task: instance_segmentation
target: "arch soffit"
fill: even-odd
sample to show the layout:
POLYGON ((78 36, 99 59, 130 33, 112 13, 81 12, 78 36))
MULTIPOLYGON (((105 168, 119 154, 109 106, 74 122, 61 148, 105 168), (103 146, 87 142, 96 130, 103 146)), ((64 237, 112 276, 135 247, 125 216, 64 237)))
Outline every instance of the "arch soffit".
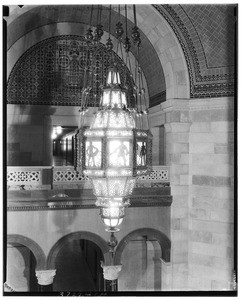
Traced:
POLYGON ((159 231, 155 229, 149 228, 141 228, 131 232, 121 240, 116 249, 115 259, 115 263, 116 265, 121 264, 121 256, 123 251, 126 246, 131 240, 136 238, 140 236, 146 236, 149 238, 156 239, 160 245, 161 248, 162 258, 165 262, 170 262, 170 255, 171 243, 169 239, 166 235, 159 231))
POLYGON ((45 269, 46 265, 46 257, 44 252, 42 249, 36 242, 29 238, 21 235, 13 234, 11 234, 7 236, 7 243, 10 244, 20 244, 26 247, 30 250, 31 250, 35 257, 36 261, 36 270, 41 270, 45 269))
POLYGON ((162 15, 151 5, 140 5, 137 10, 138 26, 149 39, 151 42, 158 56, 162 66, 165 78, 166 84, 166 99, 190 99, 190 88, 189 73, 187 64, 183 50, 176 35, 171 27, 162 15))
POLYGON ((83 239, 88 240, 96 244, 101 250, 103 254, 103 258, 104 256, 106 260, 106 256, 105 254, 109 252, 109 248, 107 242, 102 238, 96 234, 95 234, 91 232, 82 231, 78 231, 80 232, 76 232, 68 234, 59 239, 53 246, 49 252, 47 259, 47 265, 48 269, 55 269, 55 261, 58 254, 64 246, 70 242, 77 240, 83 239))

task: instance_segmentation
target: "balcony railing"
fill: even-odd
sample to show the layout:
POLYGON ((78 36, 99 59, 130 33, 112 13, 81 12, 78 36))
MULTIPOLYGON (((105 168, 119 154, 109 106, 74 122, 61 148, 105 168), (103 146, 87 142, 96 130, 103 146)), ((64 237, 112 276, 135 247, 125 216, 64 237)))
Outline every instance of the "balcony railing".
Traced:
MULTIPOLYGON (((55 167, 45 166, 41 166, 39 167, 7 167, 7 184, 9 190, 20 190, 49 189, 53 189, 61 187, 64 188, 72 188, 77 187, 86 188, 90 188, 91 184, 90 180, 87 176, 83 176, 79 173, 74 170, 74 167, 68 166, 55 167)), ((144 175, 137 177, 136 187, 157 187, 161 185, 168 185, 170 178, 170 170, 168 166, 153 166, 153 171, 148 175, 144 175)))
POLYGON ((8 188, 9 190, 34 189, 51 189, 52 184, 51 183, 51 177, 52 167, 48 166, 39 166, 18 167, 12 166, 14 167, 7 167, 7 182, 8 188))

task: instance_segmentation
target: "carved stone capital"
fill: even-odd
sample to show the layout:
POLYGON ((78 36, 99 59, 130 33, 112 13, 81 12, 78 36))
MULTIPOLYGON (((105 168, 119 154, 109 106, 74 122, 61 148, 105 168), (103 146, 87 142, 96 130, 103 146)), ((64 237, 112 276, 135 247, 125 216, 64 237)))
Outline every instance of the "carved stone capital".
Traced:
POLYGON ((122 265, 110 266, 104 266, 102 265, 104 277, 104 279, 109 280, 114 280, 118 279, 119 274, 122 268, 122 265))
POLYGON ((39 285, 49 285, 53 283, 54 276, 56 275, 56 270, 38 270, 40 271, 36 271, 36 275, 38 282, 39 285))

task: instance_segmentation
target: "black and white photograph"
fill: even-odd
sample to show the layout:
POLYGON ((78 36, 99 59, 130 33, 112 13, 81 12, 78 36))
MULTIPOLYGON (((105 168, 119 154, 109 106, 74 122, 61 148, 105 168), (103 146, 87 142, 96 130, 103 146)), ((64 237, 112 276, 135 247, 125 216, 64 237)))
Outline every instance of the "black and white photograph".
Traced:
POLYGON ((3 60, 2 114, 3 190, 3 267, 2 296, 237 296, 237 196, 237 118, 238 5, 236 1, 202 3, 197 1, 189 2, 161 3, 85 2, 76 4, 41 4, 35 3, 22 5, 2 4, 3 60))

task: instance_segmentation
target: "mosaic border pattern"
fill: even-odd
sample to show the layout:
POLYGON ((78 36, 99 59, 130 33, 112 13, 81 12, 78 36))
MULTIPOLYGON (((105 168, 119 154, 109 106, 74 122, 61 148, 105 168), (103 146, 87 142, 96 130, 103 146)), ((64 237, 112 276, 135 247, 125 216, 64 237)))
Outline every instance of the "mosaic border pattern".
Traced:
POLYGON ((224 96, 233 96, 235 92, 234 74, 226 74, 203 76, 201 75, 201 71, 196 51, 192 40, 189 34, 187 29, 173 8, 169 5, 153 5, 156 10, 162 15, 171 27, 176 35, 184 53, 188 68, 190 80, 190 97, 193 98, 221 97, 224 96), (219 82, 224 81, 226 82, 219 82))
POLYGON ((85 60, 88 54, 89 66, 87 81, 94 82, 92 91, 89 91, 89 95, 88 106, 98 106, 101 93, 106 77, 111 58, 113 56, 117 64, 122 82, 127 89, 127 99, 130 107, 136 105, 133 93, 134 82, 131 73, 123 61, 114 51, 108 52, 102 43, 97 51, 92 47, 88 53, 86 42, 84 37, 75 35, 62 35, 43 40, 30 48, 21 56, 13 68, 9 77, 7 88, 7 104, 19 104, 69 106, 80 106, 82 99, 82 90, 84 78, 84 74, 85 60))

